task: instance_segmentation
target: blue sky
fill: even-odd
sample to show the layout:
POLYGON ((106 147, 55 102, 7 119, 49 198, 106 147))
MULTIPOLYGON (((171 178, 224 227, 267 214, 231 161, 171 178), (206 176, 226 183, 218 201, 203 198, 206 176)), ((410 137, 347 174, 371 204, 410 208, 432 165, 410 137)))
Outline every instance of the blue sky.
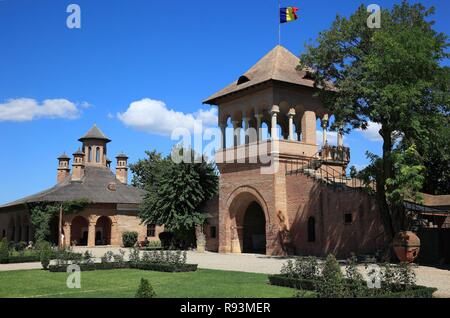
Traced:
MULTIPOLYGON (((108 149, 110 159, 122 150, 128 154, 131 162, 143 157, 145 149, 154 149, 167 153, 174 144, 156 119, 145 132, 126 125, 121 118, 133 102, 156 103, 162 117, 173 114, 186 122, 199 117, 210 121, 214 114, 209 106, 202 106, 201 101, 234 80, 277 44, 278 24, 278 5, 276 0, 174 1, 115 0, 103 1, 81 0, 0 0, 0 150, 1 183, 0 204, 53 186, 56 179, 56 157, 64 151, 71 155, 79 145, 77 139, 95 123, 113 140, 108 149), (81 6, 81 29, 67 29, 66 24, 66 8, 71 2, 81 6), (13 109, 18 112, 1 112, 2 108, 13 109)), ((282 44, 297 55, 303 52, 305 43, 313 40, 321 30, 328 28, 337 13, 347 16, 362 3, 377 3, 383 7, 389 7, 397 1, 283 1, 282 5, 300 7, 299 21, 282 26, 282 44)), ((374 135, 355 132, 346 137, 346 143, 352 147, 352 164, 359 166, 366 164, 365 150, 380 152, 380 142, 373 139, 374 135)), ((436 7, 436 29, 450 35, 450 6, 447 0, 423 0, 424 5, 436 7)))

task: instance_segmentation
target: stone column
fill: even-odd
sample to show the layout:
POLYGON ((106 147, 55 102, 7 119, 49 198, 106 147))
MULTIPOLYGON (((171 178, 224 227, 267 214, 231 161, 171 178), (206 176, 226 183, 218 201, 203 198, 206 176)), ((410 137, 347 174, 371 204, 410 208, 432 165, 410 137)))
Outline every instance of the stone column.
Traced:
POLYGON ((323 130, 323 145, 324 147, 327 143, 327 136, 328 118, 328 114, 326 114, 322 117, 321 122, 321 126, 323 130))
POLYGON ((274 105, 271 110, 271 138, 272 140, 276 140, 278 139, 277 128, 277 117, 280 111, 278 106, 274 105))
POLYGON ((244 140, 244 144, 248 144, 249 142, 248 130, 249 128, 249 119, 244 113, 243 115, 243 126, 244 140))
POLYGON ((344 127, 345 126, 341 125, 340 124, 337 136, 337 139, 338 147, 342 147, 343 145, 343 131, 344 127))
POLYGON ((262 121, 263 115, 259 113, 256 113, 255 115, 257 127, 256 126, 257 132, 257 140, 258 142, 262 140, 262 121))
POLYGON ((65 245, 66 247, 70 247, 71 245, 71 224, 69 223, 65 223, 63 228, 64 230, 65 241, 65 245))
POLYGON ((316 116, 314 112, 312 111, 305 111, 302 118, 302 142, 309 144, 315 145, 317 143, 316 138, 316 116))
POLYGON ((225 149, 226 147, 226 131, 227 125, 222 123, 222 124, 218 125, 220 126, 221 134, 221 143, 220 145, 221 149, 225 149))
POLYGON ((88 247, 94 247, 95 245, 95 231, 96 221, 94 221, 90 220, 89 224, 88 233, 88 247))
POLYGON ((240 126, 241 126, 239 122, 237 121, 232 121, 233 127, 234 137, 234 141, 233 146, 235 146, 235 147, 240 145, 241 130, 240 126))
POLYGON ((288 139, 291 141, 295 141, 296 139, 294 133, 294 126, 293 122, 295 114, 295 109, 291 108, 289 111, 288 115, 289 121, 288 126, 289 124, 289 135, 288 139))

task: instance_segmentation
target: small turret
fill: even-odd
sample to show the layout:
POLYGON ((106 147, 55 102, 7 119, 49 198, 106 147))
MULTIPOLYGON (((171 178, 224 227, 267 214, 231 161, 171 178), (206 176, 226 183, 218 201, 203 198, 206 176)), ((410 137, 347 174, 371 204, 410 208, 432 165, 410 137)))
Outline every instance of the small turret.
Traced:
POLYGON ((128 156, 122 152, 118 155, 116 157, 117 161, 116 170, 116 178, 121 182, 125 184, 129 183, 128 182, 128 175, 127 170, 128 172, 127 162, 128 156))
POLYGON ((86 156, 84 161, 86 166, 101 166, 106 167, 107 162, 106 161, 107 149, 107 145, 111 140, 105 136, 103 132, 95 125, 83 136, 78 140, 83 143, 83 151, 86 156))
POLYGON ((63 181, 69 176, 70 176, 70 168, 69 163, 71 159, 64 153, 62 155, 57 158, 58 159, 57 178, 57 183, 61 183, 63 181))
POLYGON ((83 178, 84 174, 84 167, 85 167, 84 163, 84 159, 85 155, 81 150, 80 148, 74 153, 73 154, 74 160, 72 166, 73 170, 72 175, 72 181, 79 181, 83 178))

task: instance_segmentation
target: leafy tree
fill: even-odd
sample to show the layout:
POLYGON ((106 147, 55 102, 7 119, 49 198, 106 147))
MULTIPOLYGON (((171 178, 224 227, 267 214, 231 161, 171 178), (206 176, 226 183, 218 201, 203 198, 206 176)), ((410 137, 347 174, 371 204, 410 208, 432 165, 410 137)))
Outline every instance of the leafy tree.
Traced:
POLYGON ((166 160, 161 154, 154 151, 146 151, 147 159, 141 159, 134 164, 130 164, 130 169, 133 175, 131 183, 134 186, 143 189, 147 186, 151 184, 155 184, 156 176, 160 171, 163 167, 162 163, 166 160))
POLYGON ((31 216, 31 222, 35 228, 35 238, 36 242, 43 241, 47 240, 50 234, 50 224, 51 220, 57 216, 61 208, 65 214, 77 213, 83 210, 85 206, 89 203, 89 199, 82 199, 63 202, 41 202, 28 205, 31 216))
POLYGON ((406 158, 401 159, 401 152, 424 141, 423 136, 431 135, 425 132, 436 129, 430 126, 430 119, 441 116, 448 118, 450 102, 450 72, 448 67, 442 67, 441 62, 450 56, 446 51, 448 47, 448 38, 445 34, 436 32, 429 18, 434 12, 433 8, 427 9, 421 4, 410 4, 405 1, 389 10, 384 9, 381 13, 381 29, 371 29, 367 27, 368 14, 364 6, 359 7, 355 13, 348 18, 337 16, 330 29, 320 33, 316 45, 307 46, 307 51, 301 58, 301 67, 308 67, 314 71, 313 75, 321 97, 326 105, 335 115, 336 120, 332 127, 336 129, 344 125, 345 133, 354 128, 366 129, 370 122, 381 124, 379 133, 383 140, 382 158, 373 158, 372 175, 377 181, 377 196, 386 233, 392 238, 395 232, 401 229, 404 223, 399 220, 405 212, 397 200, 392 201, 399 193, 394 191, 401 187, 401 193, 416 192, 408 186, 416 186, 423 181, 419 176, 424 171, 416 167, 414 171, 406 171, 396 166, 406 163, 406 158), (400 171, 417 178, 411 182, 403 183, 405 176, 396 176, 400 171), (401 136, 405 143, 398 141, 395 136, 401 136), (397 149, 400 153, 392 153, 397 149))
POLYGON ((200 225, 204 223, 205 217, 200 208, 203 203, 211 198, 217 193, 218 187, 218 177, 214 164, 206 162, 205 157, 198 158, 193 150, 187 149, 175 148, 174 151, 179 151, 182 155, 185 151, 189 152, 190 162, 175 163, 170 159, 171 157, 162 158, 158 155, 149 155, 153 152, 147 152, 149 158, 145 161, 140 161, 134 167, 139 178, 145 182, 144 187, 146 194, 140 209, 140 216, 143 221, 148 224, 153 224, 164 225, 167 230, 179 233, 184 233, 191 232, 196 225, 200 225), (146 171, 153 168, 153 172, 146 171))

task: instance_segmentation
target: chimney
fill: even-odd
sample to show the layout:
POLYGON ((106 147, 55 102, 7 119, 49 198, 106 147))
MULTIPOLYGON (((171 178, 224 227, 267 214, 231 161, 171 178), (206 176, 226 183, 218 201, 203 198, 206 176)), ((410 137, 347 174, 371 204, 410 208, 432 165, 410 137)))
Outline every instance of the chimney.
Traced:
POLYGON ((64 152, 62 155, 57 158, 58 159, 57 178, 57 183, 61 183, 63 181, 69 176, 70 176, 70 169, 69 165, 70 159, 64 152))
POLYGON ((72 181, 81 181, 84 175, 84 158, 85 154, 79 149, 73 154, 74 160, 72 164, 73 171, 72 172, 72 181))
POLYGON ((123 152, 116 156, 117 161, 116 170, 116 177, 121 183, 126 184, 128 183, 128 178, 127 169, 128 171, 127 165, 127 161, 128 157, 123 152))

